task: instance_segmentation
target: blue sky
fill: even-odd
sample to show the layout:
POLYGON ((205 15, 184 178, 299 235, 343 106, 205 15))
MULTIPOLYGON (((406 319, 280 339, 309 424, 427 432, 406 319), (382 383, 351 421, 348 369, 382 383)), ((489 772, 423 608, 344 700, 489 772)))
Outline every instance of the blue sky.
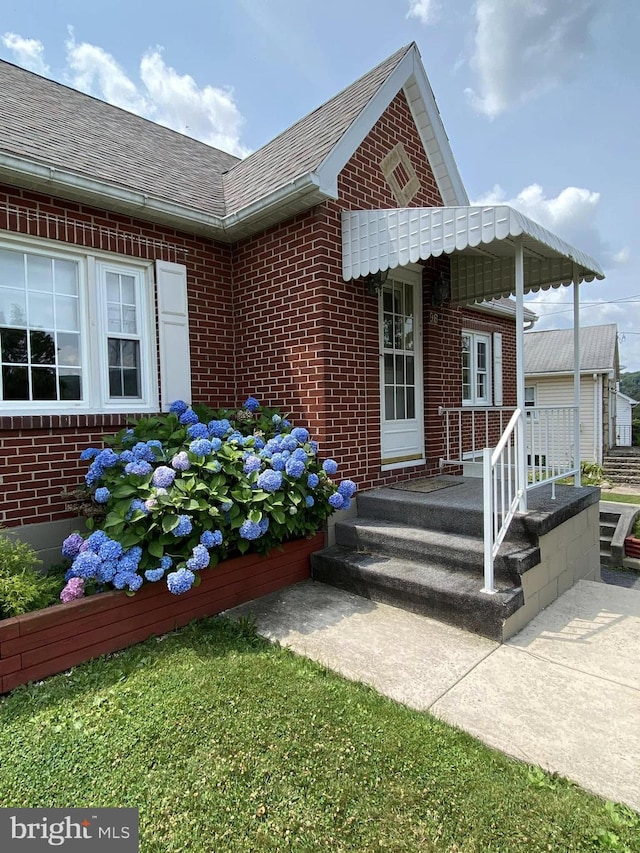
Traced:
MULTIPOLYGON (((329 0, 317 4, 303 0, 184 0, 180 4, 143 0, 55 0, 5 0, 0 25, 0 56, 242 156, 261 145, 402 46, 416 40, 460 171, 471 201, 510 203, 597 259, 606 270, 606 281, 582 285, 582 324, 618 323, 622 366, 640 371, 640 155, 640 4, 635 0, 329 0)), ((536 328, 560 328, 571 324, 571 290, 562 288, 529 301, 541 318, 536 328)))

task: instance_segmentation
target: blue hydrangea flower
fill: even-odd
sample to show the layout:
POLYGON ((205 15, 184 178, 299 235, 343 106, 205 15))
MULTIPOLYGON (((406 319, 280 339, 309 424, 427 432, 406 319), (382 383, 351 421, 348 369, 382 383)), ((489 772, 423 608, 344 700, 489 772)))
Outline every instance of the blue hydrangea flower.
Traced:
POLYGON ((160 440, 156 439, 151 439, 146 442, 148 447, 156 448, 161 450, 162 448, 162 443, 160 440))
POLYGON ((171 532, 174 537, 178 538, 188 536, 192 531, 192 522, 190 517, 186 515, 180 515, 178 524, 171 532))
POLYGON ((192 557, 187 560, 187 568, 193 571, 199 570, 208 567, 210 560, 210 556, 206 547, 202 544, 198 544, 193 548, 192 557))
POLYGON ((249 540, 254 540, 260 537, 262 534, 259 524, 247 519, 242 524, 239 529, 239 533, 240 537, 249 540))
POLYGON ((223 438, 231 429, 231 425, 228 419, 222 419, 220 420, 213 420, 208 423, 209 432, 212 437, 223 438))
POLYGON ((142 460, 128 463, 125 467, 124 472, 128 475, 135 475, 144 477, 148 475, 153 469, 149 462, 142 460))
POLYGON ((258 488, 266 492, 276 492, 282 486, 282 475, 281 471, 267 469, 258 476, 257 484, 258 488))
POLYGON ((135 441, 135 432, 132 428, 128 428, 125 433, 123 437, 121 442, 131 444, 135 441))
POLYGON ((112 582, 115 588, 121 590, 127 587, 132 591, 136 591, 142 585, 143 579, 141 576, 136 574, 135 571, 119 571, 114 577, 112 582))
POLYGON ((315 502, 315 500, 313 496, 309 495, 307 495, 305 499, 306 506, 309 508, 314 506, 315 502))
POLYGON ((177 595, 182 594, 191 589, 195 580, 195 576, 192 571, 184 567, 172 572, 167 575, 167 586, 170 592, 177 595))
POLYGON ((117 560, 123 555, 123 550, 122 546, 118 541, 111 539, 106 539, 100 546, 97 552, 102 561, 117 560))
POLYGON ((262 462, 258 456, 251 454, 245 459, 244 466, 244 473, 248 475, 257 471, 261 468, 262 462))
POLYGON ((176 474, 175 470, 167 466, 159 466, 154 472, 152 479, 152 484, 157 487, 164 488, 169 488, 173 484, 176 474))
POLYGON ((119 457, 110 447, 99 452, 95 458, 95 463, 103 468, 108 468, 113 467, 117 464, 119 457))
POLYGON ((221 545, 223 541, 222 533, 218 530, 214 531, 205 530, 200 537, 200 543, 207 548, 212 548, 221 545))
POLYGON ((338 492, 346 499, 351 498, 355 493, 357 489, 357 485, 352 480, 346 479, 339 484, 338 488, 338 492))
POLYGON ((333 508, 337 509, 342 508, 344 503, 344 499, 342 495, 338 492, 336 492, 329 497, 328 502, 333 508))
POLYGON ((198 416, 193 410, 189 409, 182 414, 179 418, 180 424, 185 425, 190 425, 195 424, 199 422, 198 416))
POLYGON ((181 400, 176 400, 170 404, 169 411, 174 414, 180 416, 186 412, 188 408, 188 404, 181 400))
POLYGON ((318 442, 312 440, 310 443, 311 449, 313 455, 317 455, 319 447, 318 442))
POLYGON ((281 423, 282 419, 280 415, 276 414, 275 413, 272 417, 272 423, 277 426, 281 423))
POLYGON ((78 533, 72 533, 62 542, 62 555, 68 559, 72 559, 79 553, 84 541, 83 537, 78 533))
POLYGON ((95 578, 99 572, 102 562, 99 556, 91 551, 87 550, 78 554, 74 560, 72 567, 74 576, 83 578, 87 580, 95 578))
POLYGON ((168 555, 164 555, 160 561, 160 567, 166 571, 173 566, 173 559, 168 555))
POLYGON ((258 524, 259 527, 262 534, 266 533, 269 527, 270 521, 271 520, 267 517, 263 517, 258 524))
POLYGON ((191 465, 187 455, 186 451, 181 451, 172 458, 171 464, 173 468, 179 471, 185 471, 190 469, 191 465))
POLYGON ((136 545, 127 550, 120 561, 125 560, 132 565, 136 570, 142 556, 142 549, 140 546, 136 545))
POLYGON ((147 569, 145 572, 145 577, 148 581, 153 582, 157 582, 164 576, 165 570, 161 567, 153 569, 147 569))
POLYGON ((271 464, 272 468, 276 471, 283 471, 285 468, 286 461, 282 454, 282 453, 277 452, 272 455, 271 460, 271 464))
POLYGON ((145 461, 149 463, 155 462, 155 455, 152 447, 151 447, 145 442, 137 442, 132 449, 133 456, 136 461, 145 461))
POLYGON ((291 454, 291 458, 298 459, 302 461, 306 464, 308 459, 308 456, 306 451, 304 448, 298 447, 291 454))
POLYGON ((209 438, 209 432, 208 427, 204 424, 199 422, 188 427, 187 432, 188 436, 192 439, 205 438, 209 438))
POLYGON ((296 479, 302 476, 305 470, 305 464, 300 460, 292 457, 287 460, 285 467, 286 473, 290 476, 296 479))
POLYGON ((230 512, 233 507, 233 502, 228 500, 226 500, 222 502, 221 506, 221 510, 226 513, 230 512))
POLYGON ((351 505, 351 501, 349 498, 345 498, 341 507, 342 510, 348 510, 351 505))
POLYGON ((283 449, 290 452, 296 449, 298 445, 298 441, 292 434, 288 434, 283 437, 282 444, 283 449))
POLYGON ((210 465, 210 469, 208 469, 214 472, 212 473, 217 473, 220 471, 222 467, 220 462, 216 460, 213 460, 208 463, 210 465))
POLYGON ((297 427, 292 429, 290 434, 301 444, 306 443, 309 439, 309 434, 308 430, 302 427, 297 427))
POLYGON ((282 422, 282 427, 286 429, 287 428, 291 426, 291 422, 289 420, 285 419, 282 422))
POLYGON ((144 501, 138 498, 134 498, 131 502, 128 512, 125 516, 125 520, 130 520, 135 512, 138 511, 142 512, 145 515, 147 515, 149 511, 146 506, 144 501))
POLYGON ((245 442, 245 438, 239 431, 235 430, 230 434, 226 437, 226 441, 230 443, 234 442, 241 446, 243 446, 245 442))
POLYGON ((110 490, 106 487, 101 487, 97 489, 94 495, 95 501, 100 504, 106 504, 111 496, 110 490))
POLYGON ((208 439, 200 438, 202 439, 197 439, 191 442, 189 446, 189 451, 195 455, 200 456, 204 456, 209 455, 212 451, 212 447, 211 443, 208 439))
POLYGON ((121 465, 125 465, 130 462, 135 461, 134 456, 131 450, 125 450, 120 453, 119 462, 121 465))
POLYGON ((255 398, 250 395, 244 403, 242 407, 251 412, 255 412, 260 406, 259 401, 255 398))
POLYGON ((222 443, 221 439, 217 437, 213 437, 212 439, 211 437, 211 442, 212 450, 214 451, 218 451, 222 447, 222 443))
POLYGON ((118 567, 117 561, 113 560, 109 560, 102 563, 96 575, 96 580, 100 583, 111 583, 116 575, 118 567))
POLYGON ((93 460, 100 452, 100 449, 90 447, 83 450, 80 455, 80 459, 83 461, 93 460))
POLYGON ((314 473, 310 473, 307 478, 307 486, 310 488, 316 488, 319 483, 319 477, 314 473))
MULTIPOLYGON (((92 532, 85 542, 86 550, 90 550, 97 553, 101 547, 109 538, 105 532, 101 530, 97 530, 92 532)), ((81 549, 85 551, 85 548, 81 549)))
POLYGON ((322 467, 326 474, 330 476, 336 473, 338 469, 338 465, 336 461, 332 459, 328 459, 323 462, 322 467))

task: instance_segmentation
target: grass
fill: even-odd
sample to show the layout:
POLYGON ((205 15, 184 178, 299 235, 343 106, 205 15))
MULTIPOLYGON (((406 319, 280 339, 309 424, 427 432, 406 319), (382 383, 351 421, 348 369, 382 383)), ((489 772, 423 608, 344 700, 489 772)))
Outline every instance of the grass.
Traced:
POLYGON ((612 492, 612 493, 604 491, 601 494, 601 500, 605 501, 626 503, 631 504, 640 504, 640 495, 636 494, 624 494, 612 492))
POLYGON ((560 778, 512 760, 426 714, 415 712, 256 637, 247 622, 237 625, 222 619, 207 619, 160 640, 156 639, 37 684, 20 688, 0 702, 0 801, 3 806, 127 806, 140 808, 142 853, 185 851, 196 853, 351 851, 448 851, 452 853, 508 853, 512 851, 640 851, 640 816, 623 807, 604 802, 560 778))

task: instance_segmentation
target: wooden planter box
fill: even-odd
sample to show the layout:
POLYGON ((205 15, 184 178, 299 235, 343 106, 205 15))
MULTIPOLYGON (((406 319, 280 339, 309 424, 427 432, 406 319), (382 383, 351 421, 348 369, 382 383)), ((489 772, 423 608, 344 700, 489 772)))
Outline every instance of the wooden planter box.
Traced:
POLYGON ((315 537, 286 543, 282 549, 274 549, 265 557, 253 554, 224 561, 214 568, 201 571, 201 585, 177 597, 169 592, 164 581, 145 585, 132 597, 120 591, 112 591, 0 621, 0 693, 5 693, 20 685, 55 674, 95 657, 118 650, 183 626, 194 619, 217 614, 229 608, 310 577, 309 555, 323 547, 323 533, 315 537))
POLYGON ((640 540, 632 536, 627 536, 624 541, 624 545, 625 555, 629 557, 636 558, 640 558, 640 540))

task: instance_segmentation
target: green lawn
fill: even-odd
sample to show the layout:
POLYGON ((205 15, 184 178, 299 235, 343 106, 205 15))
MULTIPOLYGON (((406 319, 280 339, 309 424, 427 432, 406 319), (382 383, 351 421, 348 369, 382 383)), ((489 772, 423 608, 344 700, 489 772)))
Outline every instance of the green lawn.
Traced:
POLYGON ((142 852, 235 853, 279 851, 392 851, 502 853, 513 851, 640 851, 640 818, 625 807, 608 805, 571 784, 503 756, 428 715, 411 711, 256 637, 247 626, 209 618, 161 640, 154 639, 114 656, 90 663, 40 684, 19 689, 0 702, 0 803, 4 806, 139 806, 142 852))
POLYGON ((605 501, 626 503, 633 504, 640 504, 640 495, 634 494, 624 494, 612 492, 612 493, 602 491, 601 494, 601 500, 605 501))

